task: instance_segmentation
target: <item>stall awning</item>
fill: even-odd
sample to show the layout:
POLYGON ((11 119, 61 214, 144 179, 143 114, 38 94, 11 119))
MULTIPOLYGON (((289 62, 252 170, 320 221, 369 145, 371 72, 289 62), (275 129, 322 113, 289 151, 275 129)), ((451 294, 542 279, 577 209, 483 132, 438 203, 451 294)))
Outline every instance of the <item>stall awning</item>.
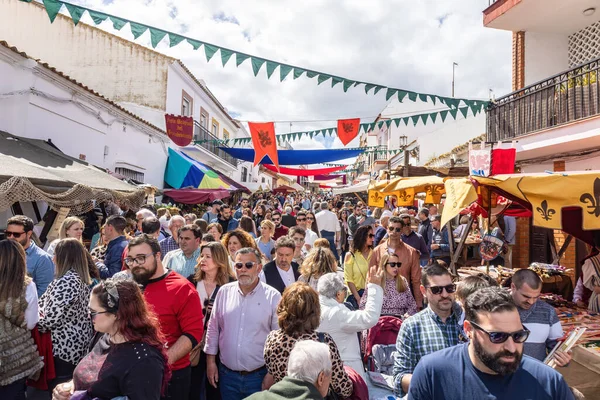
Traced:
POLYGON ((0 131, 0 183, 14 177, 26 178, 34 184, 49 186, 57 188, 69 188, 76 184, 80 184, 93 188, 132 192, 138 190, 138 188, 111 176, 101 169, 87 163, 68 156, 43 140, 24 138, 0 131))
POLYGON ((166 183, 170 186, 176 189, 186 188, 203 189, 223 189, 231 191, 240 190, 246 192, 250 192, 247 188, 242 185, 235 182, 224 175, 189 156, 183 152, 169 148, 169 156, 164 178, 166 183))
POLYGON ((228 190, 224 189, 165 189, 163 192, 164 195, 169 197, 178 203, 189 204, 200 204, 229 197, 231 194, 228 190))
POLYGON ((337 188, 333 190, 333 194, 336 195, 355 193, 367 192, 367 191, 369 187, 369 180, 365 180, 351 186, 343 188, 337 188))

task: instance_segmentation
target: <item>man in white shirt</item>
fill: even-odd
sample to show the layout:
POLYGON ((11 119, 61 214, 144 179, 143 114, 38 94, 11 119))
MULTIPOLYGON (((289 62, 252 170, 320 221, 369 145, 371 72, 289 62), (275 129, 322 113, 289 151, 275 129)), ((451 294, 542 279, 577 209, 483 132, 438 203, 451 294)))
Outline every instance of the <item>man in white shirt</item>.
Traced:
POLYGON ((318 239, 318 235, 309 228, 307 221, 307 216, 305 211, 299 211, 296 216, 296 220, 297 226, 302 228, 306 231, 305 242, 305 246, 307 250, 310 250, 314 244, 314 242, 318 239))
POLYGON ((338 218, 333 212, 329 211, 329 207, 327 202, 322 202, 320 207, 321 211, 316 214, 317 225, 320 231, 321 237, 327 239, 330 244, 330 248, 337 260, 339 259, 337 248, 340 241, 341 227, 338 218))
POLYGON ((300 275, 299 270, 299 265, 292 261, 295 249, 295 243, 289 236, 285 236, 278 239, 275 245, 275 260, 265 264, 260 275, 260 280, 282 293, 288 286, 297 281, 300 275))

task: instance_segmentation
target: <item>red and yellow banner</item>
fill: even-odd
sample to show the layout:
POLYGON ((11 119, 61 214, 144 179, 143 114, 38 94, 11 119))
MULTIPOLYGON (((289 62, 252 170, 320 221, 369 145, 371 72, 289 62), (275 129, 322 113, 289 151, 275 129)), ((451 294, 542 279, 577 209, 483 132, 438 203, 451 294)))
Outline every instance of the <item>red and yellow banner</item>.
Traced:
POLYGON ((254 161, 254 166, 258 165, 266 155, 268 156, 277 169, 279 169, 277 148, 277 144, 275 136, 275 130, 273 122, 262 123, 248 122, 255 154, 254 161))
POLYGON ((189 145, 193 138, 194 122, 192 117, 178 116, 170 114, 165 114, 166 126, 166 131, 169 138, 177 145, 183 147, 189 145))
POLYGON ((352 141, 358 134, 360 126, 360 118, 353 119, 338 120, 337 132, 340 140, 345 146, 352 141))

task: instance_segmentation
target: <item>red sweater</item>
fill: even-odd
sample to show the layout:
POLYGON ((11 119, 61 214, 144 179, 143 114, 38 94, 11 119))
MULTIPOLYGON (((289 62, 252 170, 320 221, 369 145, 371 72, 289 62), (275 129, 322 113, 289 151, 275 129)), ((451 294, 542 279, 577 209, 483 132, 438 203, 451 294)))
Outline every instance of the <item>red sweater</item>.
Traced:
MULTIPOLYGON (((192 347, 196 346, 203 336, 203 314, 199 296, 194 286, 186 279, 174 272, 169 272, 159 278, 149 281, 144 290, 145 299, 158 317, 161 330, 166 339, 167 348, 171 347, 183 334, 192 341, 192 347)), ((190 365, 189 354, 187 354, 170 366, 174 372, 190 365)))

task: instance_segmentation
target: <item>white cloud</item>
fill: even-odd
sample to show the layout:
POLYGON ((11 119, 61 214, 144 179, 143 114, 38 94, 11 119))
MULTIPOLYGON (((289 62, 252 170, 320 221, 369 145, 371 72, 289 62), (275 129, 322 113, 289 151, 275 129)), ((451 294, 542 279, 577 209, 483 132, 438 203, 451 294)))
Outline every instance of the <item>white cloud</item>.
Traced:
MULTIPOLYGON (((487 98, 490 87, 497 96, 510 91, 511 33, 483 28, 482 11, 488 4, 488 0, 412 0, 368 1, 354 0, 325 2, 317 0, 294 1, 290 0, 270 1, 215 0, 209 1, 180 0, 79 0, 79 4, 243 52, 341 76, 421 92, 450 96, 453 61, 459 64, 456 70, 456 97, 487 98)), ((317 87, 315 79, 300 78, 294 81, 290 75, 283 83, 279 83, 279 70, 267 81, 265 65, 257 78, 253 76, 249 60, 236 69, 234 56, 223 69, 219 53, 207 64, 203 48, 196 52, 186 42, 169 49, 166 37, 157 50, 181 59, 198 77, 206 81, 211 90, 227 108, 242 120, 265 121, 285 121, 277 124, 277 133, 334 127, 338 118, 364 117, 363 122, 371 122, 386 106, 384 89, 377 96, 365 95, 362 85, 344 93, 340 84, 332 89, 329 81, 317 87)), ((342 147, 338 139, 317 137, 294 142, 294 148, 342 147)), ((119 34, 131 40, 130 28, 126 27, 119 34)), ((100 27, 112 31, 111 23, 105 22, 100 27)), ((149 46, 149 33, 147 33, 141 39, 149 46)), ((357 139, 348 146, 358 145, 357 139)))

